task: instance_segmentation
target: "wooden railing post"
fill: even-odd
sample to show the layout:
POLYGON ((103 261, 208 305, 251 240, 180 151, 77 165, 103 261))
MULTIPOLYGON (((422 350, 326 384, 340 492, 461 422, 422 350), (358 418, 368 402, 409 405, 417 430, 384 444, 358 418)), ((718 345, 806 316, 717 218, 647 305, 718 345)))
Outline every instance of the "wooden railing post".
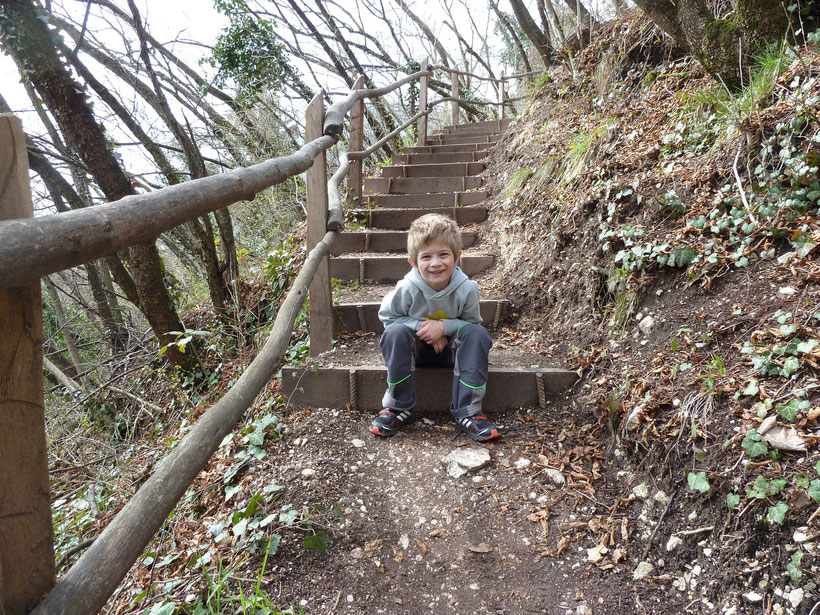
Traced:
MULTIPOLYGON (((459 98, 459 77, 457 73, 453 72, 452 74, 451 97, 455 99, 459 98)), ((452 124, 454 127, 458 125, 459 119, 459 104, 456 100, 451 101, 452 119, 452 124)))
MULTIPOLYGON (((332 348, 333 328, 329 264, 329 258, 324 258, 317 271, 309 288, 310 343, 309 350, 310 356, 316 356, 332 348)), ((313 165, 306 171, 307 217, 307 249, 308 253, 321 241, 326 233, 328 205, 326 155, 324 151, 314 159, 313 165)), ((305 118, 305 143, 309 142, 322 136, 324 117, 324 90, 319 90, 307 107, 305 118)))
MULTIPOLYGON (((417 146, 426 146, 427 142, 428 122, 428 116, 426 115, 418 119, 417 130, 417 146)), ((427 109, 428 97, 428 77, 424 76, 420 78, 419 91, 419 112, 423 112, 427 109)), ((420 71, 427 71, 429 66, 429 58, 425 58, 420 67, 420 71)))
MULTIPOLYGON (((363 147, 364 131, 364 99, 359 99, 352 107, 350 113, 349 138, 348 151, 361 151, 363 147)), ((362 196, 362 159, 350 161, 348 176, 347 199, 349 203, 354 202, 356 207, 361 206, 362 196)), ((361 74, 353 85, 354 90, 363 89, 365 82, 365 76, 361 74)))
MULTIPOLYGON (((43 397, 43 338, 40 281, 36 280, 19 287, 0 291, 0 427, 0 480, 3 486, 0 492, 0 613, 15 615, 26 613, 54 586, 56 579, 43 397)), ((33 217, 33 212, 25 140, 20 119, 10 115, 0 115, 0 220, 33 217)))
POLYGON ((506 116, 506 105, 505 100, 506 96, 505 87, 504 72, 501 76, 500 87, 500 107, 501 105, 500 114, 500 118, 503 120, 506 116))

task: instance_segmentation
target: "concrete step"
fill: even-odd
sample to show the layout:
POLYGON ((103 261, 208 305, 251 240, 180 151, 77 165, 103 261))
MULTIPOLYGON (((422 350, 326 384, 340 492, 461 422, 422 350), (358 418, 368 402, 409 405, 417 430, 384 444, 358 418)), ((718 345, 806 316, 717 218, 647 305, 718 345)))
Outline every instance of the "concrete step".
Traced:
POLYGON ((479 190, 466 192, 447 192, 423 194, 412 194, 402 195, 392 194, 368 195, 365 199, 365 204, 371 207, 380 208, 421 208, 474 205, 482 202, 489 197, 488 191, 479 190))
POLYGON ((433 135, 428 138, 428 144, 433 146, 438 145, 452 145, 475 144, 495 144, 499 139, 499 135, 461 134, 455 134, 451 135, 433 135))
MULTIPOLYGON (((365 303, 345 303, 333 306, 336 330, 345 330, 350 333, 357 332, 370 332, 381 333, 384 328, 378 317, 380 302, 369 302, 365 303)), ((491 330, 496 328, 500 320, 504 318, 509 309, 509 304, 507 300, 484 299, 480 301, 480 308, 484 326, 491 330)))
POLYGON ((392 177, 396 178, 401 177, 413 178, 420 177, 452 177, 473 176, 478 175, 483 172, 485 165, 483 162, 466 162, 462 163, 454 162, 452 163, 421 164, 393 165, 382 167, 382 177, 392 177))
MULTIPOLYGON (((323 367, 287 366, 282 368, 282 394, 296 407, 333 408, 346 408, 375 412, 382 408, 381 402, 386 386, 386 369, 381 365, 350 367, 323 367)), ((490 412, 526 407, 545 406, 549 395, 564 392, 578 380, 578 374, 570 370, 546 367, 531 368, 491 367, 488 375, 487 390, 483 405, 484 409, 490 412)), ((448 411, 453 374, 451 369, 435 368, 418 368, 415 373, 416 411, 420 413, 440 413, 448 411)))
POLYGON ((460 152, 429 154, 396 154, 392 157, 391 162, 397 165, 437 164, 464 162, 476 162, 485 159, 490 152, 486 151, 460 152))
POLYGON ((491 143, 476 143, 472 144, 462 144, 432 145, 420 146, 404 148, 401 152, 407 154, 428 153, 452 153, 475 152, 487 150, 492 148, 495 145, 491 143))
POLYGON ((387 208, 379 209, 366 209, 352 210, 351 215, 354 219, 364 224, 369 228, 406 230, 415 219, 425 213, 437 213, 449 216, 455 220, 460 226, 472 223, 479 223, 486 220, 488 211, 487 206, 475 205, 473 206, 439 207, 432 206, 422 208, 408 209, 404 208, 400 209, 387 208))
MULTIPOLYGON (((369 280, 374 282, 399 281, 411 268, 406 256, 343 256, 330 258, 330 277, 345 281, 357 280, 361 282, 369 280)), ((483 271, 493 265, 494 259, 493 255, 471 256, 462 255, 460 265, 465 274, 471 277, 483 271)))
POLYGON ((387 178, 367 178, 364 183, 364 195, 385 194, 421 194, 464 191, 479 188, 482 182, 480 177, 435 177, 431 178, 423 177, 404 178, 400 177, 389 177, 387 178))
MULTIPOLYGON (((348 253, 363 252, 407 252, 407 231, 378 231, 366 230, 364 231, 344 231, 338 236, 331 249, 331 254, 335 256, 348 253)), ((462 231, 462 237, 464 248, 469 247, 475 244, 478 234, 474 231, 462 231)))

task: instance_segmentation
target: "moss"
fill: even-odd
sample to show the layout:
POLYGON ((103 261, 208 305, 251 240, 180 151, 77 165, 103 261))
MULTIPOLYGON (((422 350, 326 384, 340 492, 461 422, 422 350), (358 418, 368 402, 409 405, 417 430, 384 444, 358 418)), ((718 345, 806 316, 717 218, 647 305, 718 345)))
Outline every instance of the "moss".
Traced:
POLYGON ((513 176, 507 188, 507 196, 512 196, 521 190, 527 182, 532 173, 532 168, 528 167, 525 167, 516 172, 513 176))

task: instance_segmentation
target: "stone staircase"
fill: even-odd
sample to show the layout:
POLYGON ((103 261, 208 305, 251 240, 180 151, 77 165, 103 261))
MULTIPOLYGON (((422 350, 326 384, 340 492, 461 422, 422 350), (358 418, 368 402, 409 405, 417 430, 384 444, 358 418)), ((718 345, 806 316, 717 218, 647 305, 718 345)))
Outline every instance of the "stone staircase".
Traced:
MULTIPOLYGON (((378 335, 383 329, 377 315, 381 299, 410 269, 406 255, 407 230, 414 219, 426 213, 435 212, 451 216, 462 228, 465 247, 459 266, 472 278, 494 265, 493 256, 480 253, 480 233, 473 227, 487 218, 487 191, 481 189, 484 160, 510 121, 498 120, 448 127, 430 137, 426 146, 408 148, 393 157, 392 164, 382 168, 382 177, 365 180, 363 208, 352 212, 352 217, 363 225, 363 230, 344 231, 334 244, 330 266, 331 277, 353 289, 343 293, 335 308, 336 327, 352 333, 376 333, 344 340, 345 349, 326 353, 308 366, 288 366, 282 369, 283 393, 297 407, 350 407, 376 411, 380 409, 386 374, 378 348, 378 335)), ((539 367, 541 358, 533 353, 493 348, 490 355, 490 370, 484 406, 488 411, 531 406, 545 406, 547 395, 563 391, 575 382, 577 374, 569 370, 539 367)), ((452 379, 451 369, 418 368, 416 372, 417 410, 421 412, 445 411, 449 403, 452 379)), ((508 302, 501 298, 486 298, 482 293, 481 312, 485 324, 492 334, 508 310, 508 302)))

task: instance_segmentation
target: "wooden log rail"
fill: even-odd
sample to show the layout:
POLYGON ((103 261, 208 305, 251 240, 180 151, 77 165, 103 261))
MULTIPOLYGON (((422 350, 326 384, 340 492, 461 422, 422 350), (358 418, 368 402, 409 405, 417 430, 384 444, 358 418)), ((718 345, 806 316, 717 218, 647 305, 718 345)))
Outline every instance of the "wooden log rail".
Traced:
MULTIPOLYGON (((418 120, 420 144, 427 140, 427 116, 436 105, 449 101, 454 105, 501 105, 502 110, 509 101, 500 102, 459 99, 456 79, 465 72, 452 69, 455 95, 427 103, 427 85, 434 68, 425 60, 422 70, 382 88, 361 90, 365 78, 360 77, 347 97, 324 112, 323 92, 318 92, 306 110, 305 145, 294 154, 218 175, 191 181, 143 195, 132 196, 101 206, 35 218, 24 218, 25 212, 0 218, 0 295, 18 296, 25 284, 36 290, 39 277, 108 255, 133 245, 154 241, 161 233, 191 219, 242 200, 249 200, 264 189, 307 171, 308 255, 279 311, 270 336, 261 351, 223 398, 207 411, 81 557, 31 613, 38 615, 82 615, 100 610, 224 438, 233 429, 281 365, 299 312, 309 292, 311 299, 311 354, 330 348, 333 339, 328 255, 335 239, 344 228, 340 184, 348 177, 348 193, 361 198, 361 161, 418 120), (364 100, 386 94, 417 79, 420 83, 420 113, 362 152, 364 100), (339 153, 340 166, 328 182, 325 152, 341 138, 347 113, 351 113, 350 145, 355 151, 339 153)), ((54 565, 41 570, 25 569, 9 575, 12 561, 0 562, 0 615, 21 615, 54 584, 54 565), (8 583, 20 590, 10 602, 8 583)), ((32 385, 42 409, 42 371, 38 364, 28 371, 37 379, 19 383, 0 378, 0 404, 27 397, 32 385)), ((21 458, 0 465, 4 472, 25 462, 33 474, 28 484, 49 484, 46 463, 30 464, 21 447, 2 448, 15 434, 0 432, 0 452, 13 451, 21 458)), ((45 523, 41 532, 47 553, 53 552, 48 496, 39 505, 45 523)), ((18 426, 22 443, 33 437, 44 440, 44 426, 41 419, 32 434, 31 424, 18 426)), ((42 335, 39 300, 33 302, 26 317, 42 335)), ((0 367, 13 358, 20 348, 0 345, 0 367)), ((31 494, 15 494, 3 504, 12 508, 31 494)), ((21 550, 29 549, 32 541, 20 541, 20 563, 29 561, 21 550)), ((0 515, 0 540, 10 528, 0 515)), ((4 322, 4 304, 0 301, 0 322, 4 322)), ((0 180, 10 173, 0 165, 0 180)), ((17 147, 14 155, 19 159, 25 152, 17 147)), ((21 129, 16 144, 23 143, 21 129)))

